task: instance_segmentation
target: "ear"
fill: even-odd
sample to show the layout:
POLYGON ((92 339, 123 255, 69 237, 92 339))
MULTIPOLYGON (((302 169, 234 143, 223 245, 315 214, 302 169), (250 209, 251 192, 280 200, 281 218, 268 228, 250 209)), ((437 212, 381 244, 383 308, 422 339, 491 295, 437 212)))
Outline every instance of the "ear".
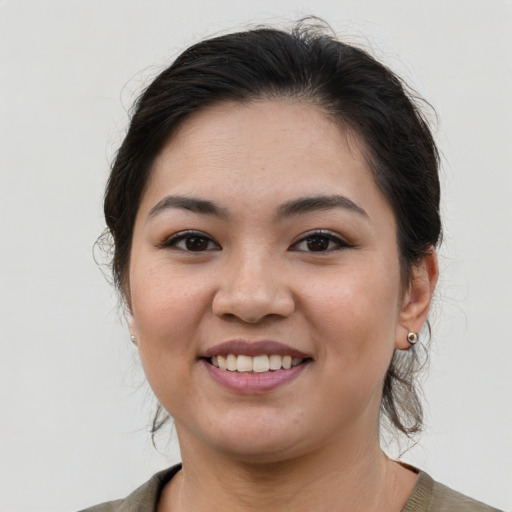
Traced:
POLYGON ((128 325, 131 341, 136 345, 138 345, 137 338, 135 323, 133 316, 130 310, 126 310, 125 317, 128 325))
POLYGON ((409 284, 404 294, 402 305, 399 315, 395 343, 395 347, 400 350, 408 350, 410 346, 407 340, 407 336, 409 332, 419 333, 426 321, 439 273, 438 261, 435 249, 432 247, 425 257, 418 264, 413 267, 409 284))

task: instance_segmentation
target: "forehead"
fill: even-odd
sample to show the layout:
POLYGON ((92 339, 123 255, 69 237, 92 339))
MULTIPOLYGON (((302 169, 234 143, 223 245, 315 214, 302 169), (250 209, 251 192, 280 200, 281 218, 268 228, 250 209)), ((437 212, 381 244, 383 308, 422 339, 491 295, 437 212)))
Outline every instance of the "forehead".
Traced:
POLYGON ((228 204, 234 200, 270 205, 288 200, 292 196, 340 193, 358 201, 371 196, 383 201, 375 184, 362 150, 362 144, 358 136, 329 116, 317 106, 290 101, 258 100, 246 104, 226 102, 207 107, 190 116, 164 146, 155 161, 141 207, 151 208, 153 204, 169 193, 200 196, 210 199, 212 195, 221 202, 228 204))

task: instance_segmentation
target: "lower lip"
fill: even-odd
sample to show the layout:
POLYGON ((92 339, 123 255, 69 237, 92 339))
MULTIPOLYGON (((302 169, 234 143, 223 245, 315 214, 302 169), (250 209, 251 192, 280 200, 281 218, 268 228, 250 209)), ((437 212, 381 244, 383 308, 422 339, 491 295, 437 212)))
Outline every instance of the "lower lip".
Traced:
POLYGON ((298 377, 309 365, 311 361, 307 361, 299 365, 286 370, 282 369, 262 373, 244 372, 234 372, 217 368, 203 359, 202 362, 214 380, 226 388, 239 393, 250 394, 257 394, 272 391, 290 382, 298 377))

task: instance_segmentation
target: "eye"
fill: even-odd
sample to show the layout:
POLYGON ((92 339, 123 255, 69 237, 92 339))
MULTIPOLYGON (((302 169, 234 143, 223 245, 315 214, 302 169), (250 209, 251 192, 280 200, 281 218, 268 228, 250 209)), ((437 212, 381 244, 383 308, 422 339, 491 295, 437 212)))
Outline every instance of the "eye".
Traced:
POLYGON ((319 231, 311 232, 292 245, 290 249, 294 251, 317 252, 329 252, 352 246, 333 232, 325 230, 321 230, 319 231))
POLYGON ((201 252, 215 250, 220 250, 219 244, 206 234, 201 232, 188 231, 174 234, 163 242, 159 247, 166 248, 175 248, 179 250, 190 252, 201 252))

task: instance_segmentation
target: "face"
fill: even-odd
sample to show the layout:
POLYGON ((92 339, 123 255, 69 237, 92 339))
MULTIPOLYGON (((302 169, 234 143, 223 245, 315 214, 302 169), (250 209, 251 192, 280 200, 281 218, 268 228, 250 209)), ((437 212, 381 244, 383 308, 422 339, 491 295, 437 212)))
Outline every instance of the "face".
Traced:
POLYGON ((289 458, 338 444, 376 439, 383 380, 399 335, 403 337, 401 284, 395 220, 390 207, 374 183, 357 138, 337 125, 315 106, 264 100, 245 105, 225 103, 206 108, 188 119, 157 157, 136 218, 129 271, 131 310, 130 327, 136 338, 145 373, 160 402, 174 418, 182 449, 202 449, 244 459, 272 460, 289 458))

